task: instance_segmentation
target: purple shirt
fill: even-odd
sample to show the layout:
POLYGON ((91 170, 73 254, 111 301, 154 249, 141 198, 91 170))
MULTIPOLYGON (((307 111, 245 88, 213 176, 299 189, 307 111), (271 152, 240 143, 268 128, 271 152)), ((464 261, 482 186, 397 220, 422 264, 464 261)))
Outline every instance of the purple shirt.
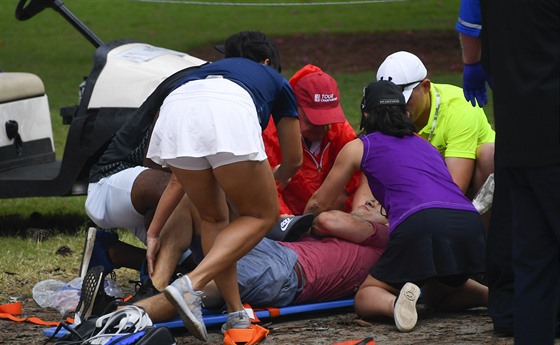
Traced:
POLYGON ((364 150, 361 164, 361 168, 367 178, 372 193, 383 206, 387 213, 391 232, 404 220, 414 213, 424 209, 433 208, 444 208, 477 212, 469 199, 465 197, 459 188, 453 181, 442 156, 429 142, 416 135, 399 138, 383 134, 378 132, 374 132, 360 137, 364 145, 364 150))

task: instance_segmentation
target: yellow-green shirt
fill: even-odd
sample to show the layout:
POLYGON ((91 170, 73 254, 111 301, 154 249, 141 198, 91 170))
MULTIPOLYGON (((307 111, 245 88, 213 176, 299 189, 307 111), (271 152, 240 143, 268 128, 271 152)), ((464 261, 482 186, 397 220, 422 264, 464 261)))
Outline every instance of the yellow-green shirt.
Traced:
POLYGON ((419 135, 428 140, 434 121, 435 115, 437 109, 438 114, 431 138, 429 140, 432 145, 436 147, 445 158, 452 157, 461 158, 476 159, 476 150, 483 143, 495 141, 495 133, 490 124, 483 110, 479 107, 473 107, 464 97, 463 90, 457 86, 442 84, 432 84, 430 92, 431 98, 431 106, 430 115, 426 126, 418 131, 419 135), (438 106, 437 96, 438 92, 440 97, 438 106))

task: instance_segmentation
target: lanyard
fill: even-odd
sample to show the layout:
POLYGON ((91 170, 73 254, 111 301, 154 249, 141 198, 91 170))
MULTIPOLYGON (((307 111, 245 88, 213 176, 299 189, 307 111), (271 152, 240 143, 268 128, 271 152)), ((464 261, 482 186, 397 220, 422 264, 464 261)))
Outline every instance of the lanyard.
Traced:
POLYGON ((428 137, 428 141, 431 141, 437 121, 439 113, 440 101, 440 95, 438 91, 434 88, 436 96, 436 106, 435 111, 434 118, 432 122, 432 126, 428 137))

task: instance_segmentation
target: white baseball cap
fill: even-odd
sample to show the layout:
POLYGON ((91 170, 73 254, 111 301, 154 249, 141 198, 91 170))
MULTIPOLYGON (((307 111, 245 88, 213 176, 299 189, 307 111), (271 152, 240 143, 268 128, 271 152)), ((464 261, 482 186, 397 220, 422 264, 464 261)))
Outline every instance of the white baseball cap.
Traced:
POLYGON ((422 81, 427 77, 427 69, 419 58, 414 54, 404 51, 399 51, 388 56, 380 66, 377 72, 376 80, 386 80, 391 81, 402 88, 404 97, 407 103, 413 90, 422 81))

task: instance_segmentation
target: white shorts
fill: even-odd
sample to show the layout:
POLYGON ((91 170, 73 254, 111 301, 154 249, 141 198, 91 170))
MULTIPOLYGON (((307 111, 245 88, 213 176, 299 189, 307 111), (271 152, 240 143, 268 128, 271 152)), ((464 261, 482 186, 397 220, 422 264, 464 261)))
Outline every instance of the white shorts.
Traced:
POLYGON ((154 127, 148 150, 147 157, 163 166, 173 166, 173 160, 179 157, 197 158, 193 162, 181 160, 183 168, 187 167, 194 170, 200 170, 244 160, 262 161, 267 158, 262 138, 262 132, 254 103, 248 92, 240 86, 231 81, 218 77, 188 82, 170 93, 160 109, 160 115, 154 127))
POLYGON ((96 183, 90 183, 88 189, 88 193, 85 204, 85 208, 86 212, 92 221, 98 226, 105 229, 118 228, 124 228, 130 231, 141 241, 145 244, 147 231, 145 224, 144 216, 137 212, 132 204, 131 195, 132 186, 138 175, 148 168, 139 166, 127 169, 110 176, 102 179, 96 183))

